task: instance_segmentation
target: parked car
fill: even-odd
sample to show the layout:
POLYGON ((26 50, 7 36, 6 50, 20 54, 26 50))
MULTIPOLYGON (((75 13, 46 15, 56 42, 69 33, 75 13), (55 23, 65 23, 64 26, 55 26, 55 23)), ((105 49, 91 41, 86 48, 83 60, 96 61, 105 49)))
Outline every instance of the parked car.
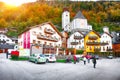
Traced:
POLYGON ((36 64, 39 63, 46 63, 46 59, 47 60, 44 54, 32 54, 31 56, 30 54, 29 61, 35 62, 36 64))
POLYGON ((106 57, 109 59, 112 59, 113 57, 113 55, 111 53, 110 55, 106 57))
POLYGON ((54 54, 45 54, 46 60, 47 58, 46 62, 56 62, 56 58, 54 54))

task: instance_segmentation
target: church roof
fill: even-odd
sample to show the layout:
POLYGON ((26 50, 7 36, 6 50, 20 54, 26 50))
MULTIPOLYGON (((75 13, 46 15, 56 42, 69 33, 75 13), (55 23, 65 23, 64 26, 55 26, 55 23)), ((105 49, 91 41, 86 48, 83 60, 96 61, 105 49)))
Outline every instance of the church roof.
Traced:
POLYGON ((75 18, 86 19, 83 15, 81 11, 79 11, 74 18, 75 20, 75 18))

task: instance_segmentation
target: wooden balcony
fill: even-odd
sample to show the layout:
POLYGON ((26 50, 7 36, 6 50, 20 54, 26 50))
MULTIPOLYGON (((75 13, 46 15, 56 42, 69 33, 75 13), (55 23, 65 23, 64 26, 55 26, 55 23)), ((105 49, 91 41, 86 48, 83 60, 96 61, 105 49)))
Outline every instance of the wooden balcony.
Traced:
POLYGON ((44 43, 43 48, 53 48, 53 46, 51 45, 45 45, 44 43))
POLYGON ((78 45, 78 42, 71 42, 71 45, 78 45))
POLYGON ((82 36, 74 36, 74 40, 75 39, 79 40, 83 38, 82 36))
POLYGON ((86 42, 87 45, 100 45, 100 42, 86 42))
POLYGON ((88 36, 88 39, 91 40, 97 40, 98 38, 98 37, 94 35, 92 35, 88 36))
POLYGON ((55 37, 50 37, 43 35, 37 35, 37 38, 40 39, 49 41, 58 42, 58 39, 55 37))
POLYGON ((45 28, 44 32, 48 34, 54 34, 55 32, 53 30, 45 28))
POLYGON ((104 45, 108 45, 108 42, 102 42, 99 44, 104 45))

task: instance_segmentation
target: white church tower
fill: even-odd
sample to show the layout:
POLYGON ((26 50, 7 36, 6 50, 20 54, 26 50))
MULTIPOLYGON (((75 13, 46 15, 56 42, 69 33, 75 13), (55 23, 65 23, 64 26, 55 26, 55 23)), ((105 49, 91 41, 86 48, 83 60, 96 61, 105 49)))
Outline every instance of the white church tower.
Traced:
POLYGON ((109 28, 106 26, 104 26, 103 29, 103 31, 109 33, 109 28))
POLYGON ((66 8, 63 9, 62 18, 62 28, 64 31, 68 31, 70 22, 70 13, 68 9, 66 8))

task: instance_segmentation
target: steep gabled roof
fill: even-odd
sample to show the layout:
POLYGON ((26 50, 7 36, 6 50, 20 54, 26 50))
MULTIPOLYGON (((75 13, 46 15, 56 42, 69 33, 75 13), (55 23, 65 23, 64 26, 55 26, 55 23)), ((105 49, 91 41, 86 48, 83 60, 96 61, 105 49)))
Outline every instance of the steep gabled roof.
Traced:
POLYGON ((34 28, 47 24, 51 25, 52 28, 62 37, 63 37, 61 33, 57 30, 56 26, 54 25, 50 22, 45 22, 47 23, 44 23, 30 27, 20 34, 19 35, 23 34, 23 33, 28 31, 33 28, 34 28))
POLYGON ((113 38, 112 35, 106 32, 103 33, 105 33, 111 37, 112 38, 113 38))
POLYGON ((74 18, 74 19, 78 18, 82 19, 86 19, 83 15, 81 11, 79 11, 74 18))
POLYGON ((84 36, 84 34, 80 31, 78 31, 78 32, 84 36))
POLYGON ((100 34, 93 30, 92 30, 87 34, 85 35, 87 35, 91 32, 93 32, 100 37, 101 37, 100 34))

